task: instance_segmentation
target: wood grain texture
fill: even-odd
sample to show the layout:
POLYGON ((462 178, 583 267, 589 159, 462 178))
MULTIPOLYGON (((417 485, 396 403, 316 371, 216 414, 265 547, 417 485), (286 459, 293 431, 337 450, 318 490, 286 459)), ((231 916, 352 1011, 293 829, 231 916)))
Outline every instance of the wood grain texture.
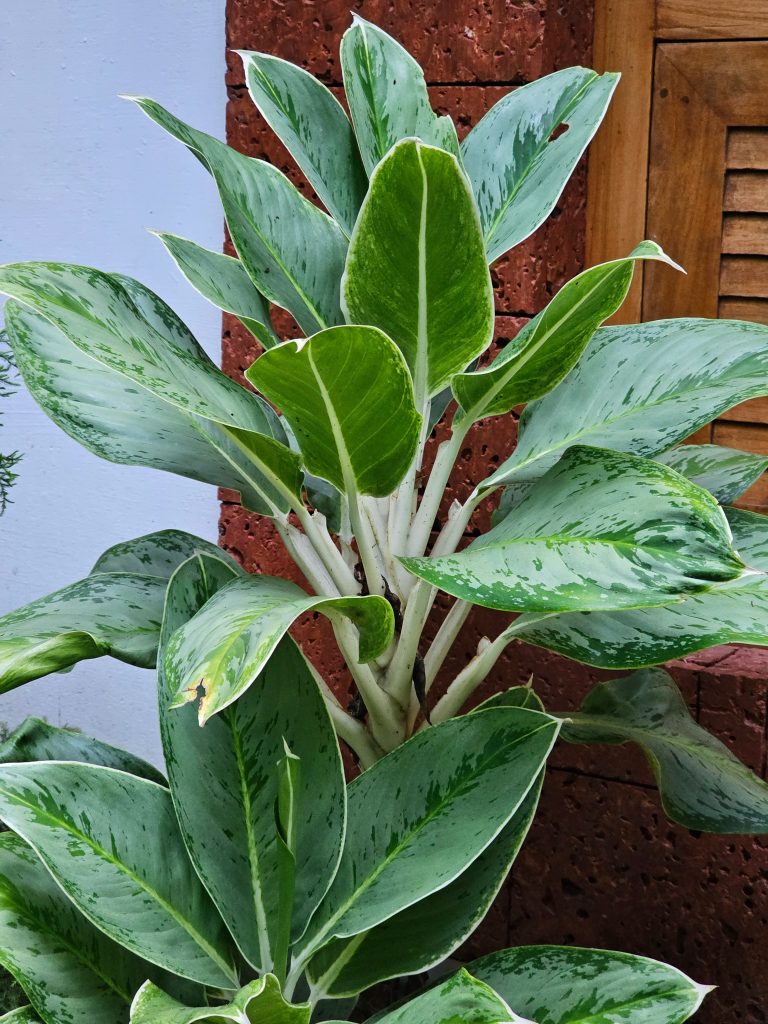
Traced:
POLYGON ((768 258, 752 255, 744 256, 724 255, 721 260, 720 287, 721 294, 730 296, 768 298, 768 258))
POLYGON ((727 211, 750 212, 768 212, 768 172, 739 170, 728 172, 725 181, 723 208, 727 211))
POLYGON ((768 325, 768 299, 756 299, 733 297, 721 297, 719 304, 719 317, 725 319, 734 319, 747 320, 768 325))
POLYGON ((726 213, 723 219, 722 252, 729 254, 739 254, 768 255, 768 216, 757 214, 734 214, 726 213))
POLYGON ((734 128, 729 132, 726 155, 726 163, 728 168, 737 169, 768 170, 768 132, 763 128, 734 128))
POLYGON ((734 3, 724 3, 720 0, 657 0, 657 32, 660 39, 736 39, 768 36, 768 6, 764 0, 738 0, 734 3))

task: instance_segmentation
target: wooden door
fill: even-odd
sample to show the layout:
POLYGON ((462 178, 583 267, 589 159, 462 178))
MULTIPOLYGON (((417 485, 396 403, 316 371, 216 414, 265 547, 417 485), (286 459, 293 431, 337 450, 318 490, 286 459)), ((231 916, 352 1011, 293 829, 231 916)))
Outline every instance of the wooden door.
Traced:
MULTIPOLYGON (((624 72, 614 106, 594 146, 589 165, 588 260, 590 264, 626 254, 642 236, 657 240, 687 271, 686 276, 650 264, 641 271, 617 323, 677 316, 698 316, 746 319, 768 324, 768 0, 743 0, 731 5, 711 0, 596 0, 596 66, 624 72)), ((733 409, 693 438, 768 455, 768 399, 758 399, 733 409)), ((745 496, 740 504, 768 512, 768 478, 762 479, 745 496)))

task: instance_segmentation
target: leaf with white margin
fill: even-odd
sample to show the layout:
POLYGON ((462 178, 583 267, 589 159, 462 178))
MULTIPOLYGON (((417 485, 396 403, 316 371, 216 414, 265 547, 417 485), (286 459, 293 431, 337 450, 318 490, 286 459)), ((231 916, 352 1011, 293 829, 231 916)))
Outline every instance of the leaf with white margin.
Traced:
POLYGON ((518 442, 513 455, 478 488, 486 491, 513 479, 535 479, 545 472, 569 446, 580 443, 654 457, 678 443, 727 409, 747 399, 768 394, 768 326, 738 321, 694 319, 671 319, 640 324, 603 327, 596 332, 576 366, 554 390, 525 409, 520 420, 518 442))
POLYGON ((709 589, 714 583, 732 580, 748 572, 733 547, 727 518, 713 497, 672 470, 650 460, 601 449, 578 446, 570 449, 519 501, 512 514, 458 553, 434 558, 399 558, 409 571, 451 595, 484 606, 509 611, 551 612, 635 608, 666 604, 683 594, 709 589))
POLYGON ((367 188, 367 178, 352 127, 345 111, 332 92, 312 74, 290 62, 268 54, 237 50, 243 64, 250 96, 264 118, 291 154, 326 208, 348 237, 351 233, 367 188))
POLYGON ((451 379, 491 344, 494 324, 493 294, 478 216, 469 186, 455 156, 410 138, 398 143, 376 168, 352 236, 342 282, 343 306, 348 322, 377 326, 402 350, 412 374, 417 407, 421 412, 427 399, 439 393, 451 379))
POLYGON ((318 611, 330 618, 348 617, 360 632, 360 661, 370 661, 387 649, 394 631, 394 616, 389 602, 376 595, 329 598, 311 596, 291 581, 274 577, 255 575, 233 580, 219 591, 194 617, 177 631, 168 642, 164 664, 169 687, 173 695, 171 706, 178 707, 195 700, 201 687, 204 693, 199 702, 199 718, 201 724, 228 706, 246 691, 267 663, 277 645, 299 616, 309 611, 318 611))
POLYGON ((561 734, 564 740, 574 743, 638 744, 647 758, 655 776, 665 813, 673 820, 693 830, 725 834, 768 834, 768 785, 745 766, 719 741, 693 719, 680 692, 671 677, 661 669, 644 669, 626 678, 599 683, 586 696, 578 712, 569 715, 561 734))
POLYGON ((222 253, 209 250, 188 239, 165 232, 154 232, 163 244, 188 282, 205 298, 220 309, 235 315, 246 328, 266 349, 280 342, 271 323, 268 303, 253 283, 239 260, 222 253))
POLYGON ((21 1007, 10 1011, 0 1017, 0 1024, 42 1024, 34 1011, 31 1007, 21 1007))
POLYGON ((193 707, 170 710, 171 693, 163 668, 163 653, 170 638, 233 577, 221 564, 203 556, 185 562, 170 582, 166 604, 158 683, 161 737, 176 811, 189 855, 245 958, 262 973, 273 968, 281 903, 287 902, 295 936, 300 934, 331 882, 341 853, 346 817, 345 785, 338 744, 315 678, 293 639, 284 637, 257 678, 243 696, 199 729, 193 707), (301 759, 295 877, 290 901, 281 896, 275 815, 279 781, 274 768, 284 752, 284 740, 301 759))
POLYGON ((230 942, 223 923, 196 874, 184 847, 169 791, 162 786, 110 768, 65 762, 0 765, 0 818, 31 845, 71 901, 101 931, 133 953, 177 975, 218 988, 235 988, 237 979, 230 942))
POLYGON ((444 722, 417 734, 355 779, 348 787, 348 825, 344 850, 335 880, 297 947, 300 955, 305 959, 333 939, 363 934, 452 883, 477 860, 517 812, 536 783, 560 728, 553 717, 523 708, 496 708, 444 722))
POLYGON ((300 447, 306 468, 344 493, 386 496, 394 491, 409 469, 419 443, 421 417, 415 408, 412 379, 401 352, 386 335, 374 327, 347 326, 328 329, 307 339, 286 342, 263 354, 246 372, 246 378, 280 410, 291 425, 300 447))
POLYGON ((456 129, 450 117, 436 115, 431 107, 423 71, 416 61, 399 43, 380 28, 353 13, 353 24, 342 36, 340 55, 345 91, 365 169, 369 175, 395 144, 406 138, 418 138, 429 144, 459 157, 459 147, 456 129))
POLYGON ((279 983, 273 975, 268 975, 250 983, 238 991, 234 999, 229 1004, 194 1008, 186 1006, 172 998, 149 981, 137 993, 131 1009, 130 1024, 195 1024, 200 1021, 212 1024, 224 1024, 229 1021, 242 1024, 253 1021, 262 1024, 309 1024, 312 1010, 309 1004, 292 1004, 285 1001, 281 993, 279 983))
POLYGON ((736 500, 756 482, 768 468, 768 457, 712 444, 702 445, 688 445, 684 444, 655 457, 658 461, 669 466, 714 495, 721 504, 728 504, 736 500))
POLYGON ((472 372, 457 374, 450 383, 464 415, 474 420, 491 415, 506 413, 517 405, 540 398, 558 384, 574 366, 596 329, 620 307, 629 289, 636 260, 657 260, 681 270, 654 241, 643 241, 624 259, 619 259, 590 268, 565 284, 544 310, 526 324, 488 367, 472 372))
POLYGON ((682 1024, 697 1011, 711 987, 698 984, 675 968, 654 960, 621 952, 560 946, 524 946, 493 953, 469 964, 468 970, 499 993, 515 1011, 543 1024, 682 1024))
POLYGON ((247 157, 211 136, 190 127, 152 100, 142 97, 129 97, 157 124, 191 150, 211 173, 218 188, 231 238, 244 267, 258 289, 267 299, 290 312, 307 334, 342 322, 339 289, 347 245, 346 238, 336 223, 301 194, 281 171, 264 161, 247 157))
POLYGON ((475 193, 485 236, 490 263, 533 233, 552 211, 573 171, 601 122, 619 78, 618 74, 599 75, 585 68, 574 67, 558 71, 508 93, 489 110, 461 144, 461 156, 475 193), (552 136, 564 124, 568 130, 552 136))
POLYGON ((233 557, 215 543, 180 530, 169 529, 151 533, 113 545, 100 556, 91 571, 90 575, 113 572, 135 572, 170 579, 178 567, 194 555, 201 554, 214 558, 228 566, 235 574, 244 575, 245 571, 233 557))
POLYGON ((454 975, 410 999, 395 1009, 385 1011, 370 1019, 369 1024, 427 1024, 533 1024, 520 1018, 493 988, 470 974, 468 970, 462 968, 454 975))
POLYGON ((747 563, 762 573, 715 586, 703 593, 686 595, 685 600, 664 606, 609 613, 596 612, 555 615, 550 617, 522 616, 514 622, 514 633, 519 639, 557 652, 582 663, 610 669, 632 669, 656 665, 720 644, 737 643, 768 646, 768 577, 768 517, 736 509, 725 509, 737 551, 747 563))

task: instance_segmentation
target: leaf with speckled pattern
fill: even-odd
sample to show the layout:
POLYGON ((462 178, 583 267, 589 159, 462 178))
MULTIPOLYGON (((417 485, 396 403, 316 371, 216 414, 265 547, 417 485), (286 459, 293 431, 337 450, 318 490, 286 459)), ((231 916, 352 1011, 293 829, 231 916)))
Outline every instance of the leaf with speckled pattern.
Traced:
MULTIPOLYGON (((278 922, 283 899, 280 889, 275 810, 278 790, 277 763, 284 753, 284 741, 301 760, 297 816, 298 828, 294 890, 287 907, 295 935, 299 935, 333 879, 341 851, 346 817, 346 794, 340 755, 334 731, 314 677, 298 647, 290 637, 284 637, 258 676, 244 695, 200 729, 192 706, 170 710, 171 693, 164 671, 159 672, 160 724, 166 763, 180 826, 193 863, 247 960, 262 972, 272 969, 278 922)), ((217 563, 203 556, 187 561, 174 576, 168 589, 159 662, 169 638, 233 577, 217 563)))
POLYGON ((768 467, 768 457, 716 445, 688 445, 684 444, 658 456, 656 460, 673 468, 714 495, 721 504, 728 504, 736 500, 758 480, 768 467))
POLYGON ((360 935, 451 884, 479 858, 517 812, 536 783, 557 734, 558 724, 548 714, 519 708, 496 708, 445 722, 418 734, 367 770, 348 786, 348 827, 344 850, 336 878, 300 943, 305 955, 322 948, 330 939, 360 935))
POLYGON ((225 1005, 191 1008, 180 1003, 173 999, 152 983, 147 982, 137 994, 131 1009, 130 1024, 195 1024, 200 1021, 221 1024, 230 1021, 240 1024, 309 1024, 312 1008, 307 1004, 290 1004, 283 999, 277 979, 271 974, 242 987, 231 1002, 225 1005))
POLYGON ((91 570, 91 574, 118 572, 137 572, 169 579, 180 565, 196 554, 201 554, 214 558, 223 563, 238 575, 244 575, 244 571, 233 557, 217 544, 180 530, 164 530, 155 532, 113 545, 101 555, 91 570))
POLYGON ((0 1024, 41 1024, 39 1019, 31 1007, 20 1007, 0 1016, 0 1024))
POLYGON ((278 643, 299 616, 309 611, 319 611, 331 619, 341 616, 349 618, 360 632, 360 661, 370 661, 387 649, 394 631, 394 619, 391 605, 377 595, 329 598, 310 596, 294 583, 280 578, 257 575, 234 580, 221 589, 189 622, 180 627, 168 642, 164 663, 168 684, 173 694, 172 706, 177 707, 196 699, 200 686, 204 691, 199 708, 201 724, 228 706, 245 692, 267 663, 278 643))
POLYGON ((305 466, 314 474, 327 480, 342 492, 386 496, 396 489, 412 463, 420 439, 421 417, 415 409, 412 379, 404 358, 392 341, 375 327, 349 326, 328 329, 306 340, 286 342, 263 354, 246 372, 246 376, 289 420, 301 449, 305 466))
POLYGON ((515 1014, 501 996, 485 983, 474 977, 464 968, 456 974, 419 994, 395 1009, 386 1011, 371 1018, 369 1024, 423 1024, 530 1024, 515 1014))
POLYGON ((553 946, 527 946, 493 953, 468 965, 468 970, 488 984, 504 998, 516 1012, 541 1024, 681 1024, 693 1015, 710 989, 693 981, 677 969, 654 960, 621 952, 553 946))
POLYGON ((180 976, 214 987, 236 988, 233 954, 226 930, 187 856, 168 789, 111 768, 64 762, 0 765, 0 818, 31 845, 68 897, 95 926, 131 952, 180 976))
POLYGON ((732 546, 727 518, 712 496, 670 469, 652 461, 602 449, 578 446, 570 449, 516 504, 512 513, 460 553, 436 558, 400 558, 407 569, 453 596, 485 606, 510 611, 548 612, 634 608, 665 604, 678 595, 706 590, 716 583, 736 579, 748 571, 732 546))

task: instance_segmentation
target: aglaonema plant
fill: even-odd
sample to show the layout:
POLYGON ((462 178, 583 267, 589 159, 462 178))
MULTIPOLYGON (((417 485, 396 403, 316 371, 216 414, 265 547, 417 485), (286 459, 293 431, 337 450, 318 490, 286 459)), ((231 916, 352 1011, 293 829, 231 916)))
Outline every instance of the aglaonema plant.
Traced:
POLYGON ((216 546, 173 529, 126 542, 103 554, 87 577, 0 620, 0 684, 5 690, 103 654, 157 671, 167 779, 126 753, 31 720, 8 742, 0 760, 0 816, 12 830, 0 842, 0 959, 21 981, 32 1006, 4 1019, 62 1024, 115 1020, 146 1024, 307 1022, 351 1015, 357 996, 379 982, 443 965, 445 973, 412 999, 375 1018, 387 1024, 447 1021, 570 1024, 583 1018, 666 1024, 688 1019, 707 991, 673 968, 629 954, 548 946, 503 950, 452 973, 444 964, 482 919, 512 864, 533 817, 548 755, 554 742, 640 744, 652 765, 668 816, 692 829, 741 833, 768 832, 768 787, 695 722, 662 663, 723 641, 768 644, 768 519, 730 506, 766 468, 766 460, 743 452, 679 443, 723 410, 768 390, 768 328, 750 323, 691 319, 603 328, 627 293, 637 261, 672 262, 653 241, 572 279, 492 361, 494 307, 489 265, 528 237, 549 215, 605 112, 618 77, 575 67, 505 95, 459 145, 453 122, 431 111, 422 70, 392 38, 358 18, 342 40, 341 63, 351 120, 330 91, 302 69, 266 54, 242 53, 250 93, 327 210, 307 201, 281 171, 195 130, 149 99, 136 100, 146 114, 188 147, 215 180, 237 258, 211 252, 180 236, 160 236, 186 278, 214 304, 236 316, 264 349, 246 374, 253 392, 224 376, 164 301, 131 277, 66 264, 28 263, 0 267, 7 331, 24 381, 40 405, 69 435, 105 459, 163 469, 239 492, 245 508, 269 518, 308 584, 246 573, 216 546), (532 688, 513 688, 460 716, 505 649, 519 639, 630 676, 597 686, 574 715, 545 710, 532 688), (517 447, 492 475, 442 514, 448 477, 474 423, 524 406, 517 447), (346 710, 288 634, 308 611, 328 617, 359 694, 360 715, 346 710), (435 701, 430 689, 474 604, 515 614, 499 636, 482 640, 474 657, 435 701), (493 528, 464 545, 473 511, 500 492, 493 528), (455 598, 430 645, 422 637, 439 589, 455 598), (291 313, 305 337, 282 342, 272 328, 272 305, 291 313), (362 773, 346 786, 336 738, 355 752, 362 773), (448 432, 427 473, 424 448, 441 418, 448 432))

